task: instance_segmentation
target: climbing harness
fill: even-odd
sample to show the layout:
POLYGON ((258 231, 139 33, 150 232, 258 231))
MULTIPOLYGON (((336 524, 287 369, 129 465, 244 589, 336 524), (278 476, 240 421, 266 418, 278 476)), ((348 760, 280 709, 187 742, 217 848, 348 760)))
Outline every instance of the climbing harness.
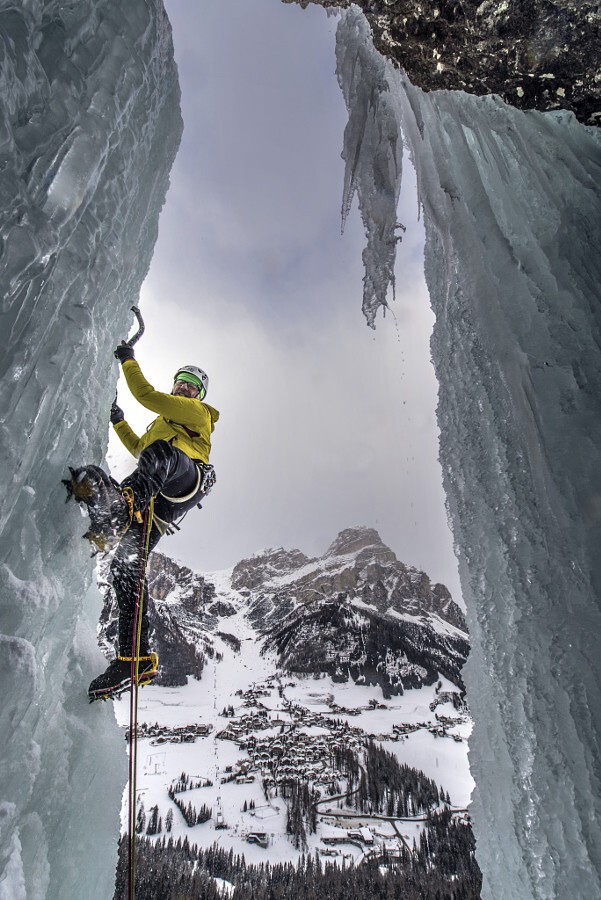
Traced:
MULTIPOLYGON (((194 488, 187 495, 176 497, 172 497, 161 491, 160 494, 164 499, 173 504, 181 504, 186 503, 193 499, 195 495, 202 495, 203 499, 210 491, 216 482, 216 476, 214 467, 211 464, 196 462, 198 473, 194 488)), ((154 511, 153 518, 153 523, 158 530, 161 536, 172 534, 180 530, 179 524, 175 522, 168 522, 160 517, 154 511)), ((187 510, 181 518, 180 521, 187 515, 187 510)), ((197 506, 202 509, 200 501, 197 506)))
POLYGON ((155 654, 140 657, 140 649, 145 578, 154 509, 154 497, 143 514, 138 514, 142 518, 141 549, 137 592, 134 609, 132 655, 123 659, 131 662, 131 683, 129 737, 129 774, 128 797, 128 900, 135 900, 136 848, 135 833, 137 767, 138 699, 140 668, 140 661, 151 659, 153 664, 151 670, 142 673, 143 684, 148 684, 157 669, 159 657, 155 654))
POLYGON ((172 497, 166 494, 162 491, 159 493, 168 501, 177 504, 181 504, 192 499, 199 490, 201 486, 203 478, 203 474, 199 466, 197 464, 197 476, 195 484, 192 490, 188 494, 177 497, 172 497))

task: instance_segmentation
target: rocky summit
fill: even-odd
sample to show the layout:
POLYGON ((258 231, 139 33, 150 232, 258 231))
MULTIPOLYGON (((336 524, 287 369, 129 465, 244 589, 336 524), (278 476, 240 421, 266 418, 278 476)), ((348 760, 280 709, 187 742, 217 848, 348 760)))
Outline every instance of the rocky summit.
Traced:
POLYGON ((404 689, 435 683, 439 672, 462 689, 461 670, 468 652, 467 630, 463 614, 444 585, 432 584, 426 574, 399 561, 373 528, 351 528, 341 532, 322 557, 310 560, 297 552, 285 555, 287 565, 282 567, 284 550, 269 551, 236 565, 232 575, 232 586, 245 593, 249 600, 248 618, 260 634, 265 635, 265 647, 278 653, 284 671, 305 674, 327 674, 337 680, 380 686, 385 696, 402 693, 404 689), (258 584, 256 571, 270 574, 258 584))
POLYGON ((251 610, 260 621, 256 611, 261 605, 265 612, 262 630, 269 631, 273 624, 282 621, 287 611, 298 605, 308 608, 325 601, 355 601, 384 615, 407 614, 423 617, 431 613, 463 632, 467 632, 464 615, 444 585, 432 583, 427 574, 398 560, 393 551, 383 543, 377 531, 371 528, 357 527, 343 530, 320 558, 310 559, 299 551, 269 550, 236 564, 232 574, 232 588, 247 594, 251 600, 251 610))
MULTIPOLYGON (((362 9, 370 24, 376 48, 406 72, 412 83, 425 90, 460 90, 479 96, 497 94, 508 104, 523 110, 571 110, 582 124, 601 126, 601 11, 598 3, 572 0, 461 0, 419 0, 352 0, 362 9)), ((310 1, 326 7, 344 8, 351 5, 350 0, 282 0, 307 6, 310 1)))

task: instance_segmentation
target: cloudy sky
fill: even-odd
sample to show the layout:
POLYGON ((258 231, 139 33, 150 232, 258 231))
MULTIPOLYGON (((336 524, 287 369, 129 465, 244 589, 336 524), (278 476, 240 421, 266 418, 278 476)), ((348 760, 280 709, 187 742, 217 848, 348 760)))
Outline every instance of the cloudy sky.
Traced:
MULTIPOLYGON (((356 524, 373 525, 401 560, 423 569, 459 597, 456 565, 446 519, 437 455, 436 386, 427 346, 433 320, 422 275, 423 236, 409 163, 405 168, 399 220, 408 227, 397 261, 397 295, 392 314, 379 318, 375 333, 367 327, 361 312, 363 232, 356 208, 342 237, 339 228, 344 165, 340 157, 346 112, 335 74, 335 20, 318 7, 301 8, 271 0, 203 0, 201 17, 191 0, 167 0, 181 82, 184 134, 161 219, 159 240, 140 302, 148 326, 136 352, 144 372, 156 388, 169 390, 175 368, 191 362, 206 369, 211 380, 207 400, 221 411, 211 456, 219 481, 201 510, 190 513, 179 535, 163 540, 160 549, 199 571, 222 569, 264 547, 298 547, 309 555, 321 555, 340 530, 356 524)), ((119 396, 129 422, 142 431, 150 419, 121 386, 119 396)), ((133 466, 113 439, 108 457, 119 478, 133 466)))

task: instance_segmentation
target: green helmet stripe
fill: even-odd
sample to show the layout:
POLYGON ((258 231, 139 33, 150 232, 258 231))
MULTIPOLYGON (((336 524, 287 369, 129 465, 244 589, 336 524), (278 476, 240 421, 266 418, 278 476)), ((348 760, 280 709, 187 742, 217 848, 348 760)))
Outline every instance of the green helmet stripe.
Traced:
POLYGON ((178 373, 175 378, 176 381, 181 381, 186 382, 192 384, 202 390, 204 387, 200 379, 193 375, 188 373, 178 373))

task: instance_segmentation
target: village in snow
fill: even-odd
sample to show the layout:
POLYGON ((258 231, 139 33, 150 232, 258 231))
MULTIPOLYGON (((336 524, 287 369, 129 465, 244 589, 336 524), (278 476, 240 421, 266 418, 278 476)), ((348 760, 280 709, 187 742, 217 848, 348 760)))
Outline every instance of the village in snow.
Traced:
MULTIPOLYGON (((472 720, 456 686, 446 679, 384 700, 380 687, 341 681, 323 674, 301 676, 279 671, 275 654, 262 653, 262 640, 241 610, 227 621, 233 635, 215 636, 215 656, 207 661, 201 678, 181 687, 147 686, 139 694, 137 832, 151 838, 184 838, 201 849, 216 845, 244 856, 248 863, 296 861, 302 852, 310 852, 346 864, 357 864, 385 852, 390 859, 418 843, 429 812, 447 808, 464 820, 472 786, 466 749, 472 720), (388 791, 387 807, 375 803, 368 783, 369 755, 378 752, 387 765, 408 767, 430 786, 420 801, 417 790, 398 803, 388 791)), ((127 740, 128 704, 115 702, 116 715, 127 740)))

